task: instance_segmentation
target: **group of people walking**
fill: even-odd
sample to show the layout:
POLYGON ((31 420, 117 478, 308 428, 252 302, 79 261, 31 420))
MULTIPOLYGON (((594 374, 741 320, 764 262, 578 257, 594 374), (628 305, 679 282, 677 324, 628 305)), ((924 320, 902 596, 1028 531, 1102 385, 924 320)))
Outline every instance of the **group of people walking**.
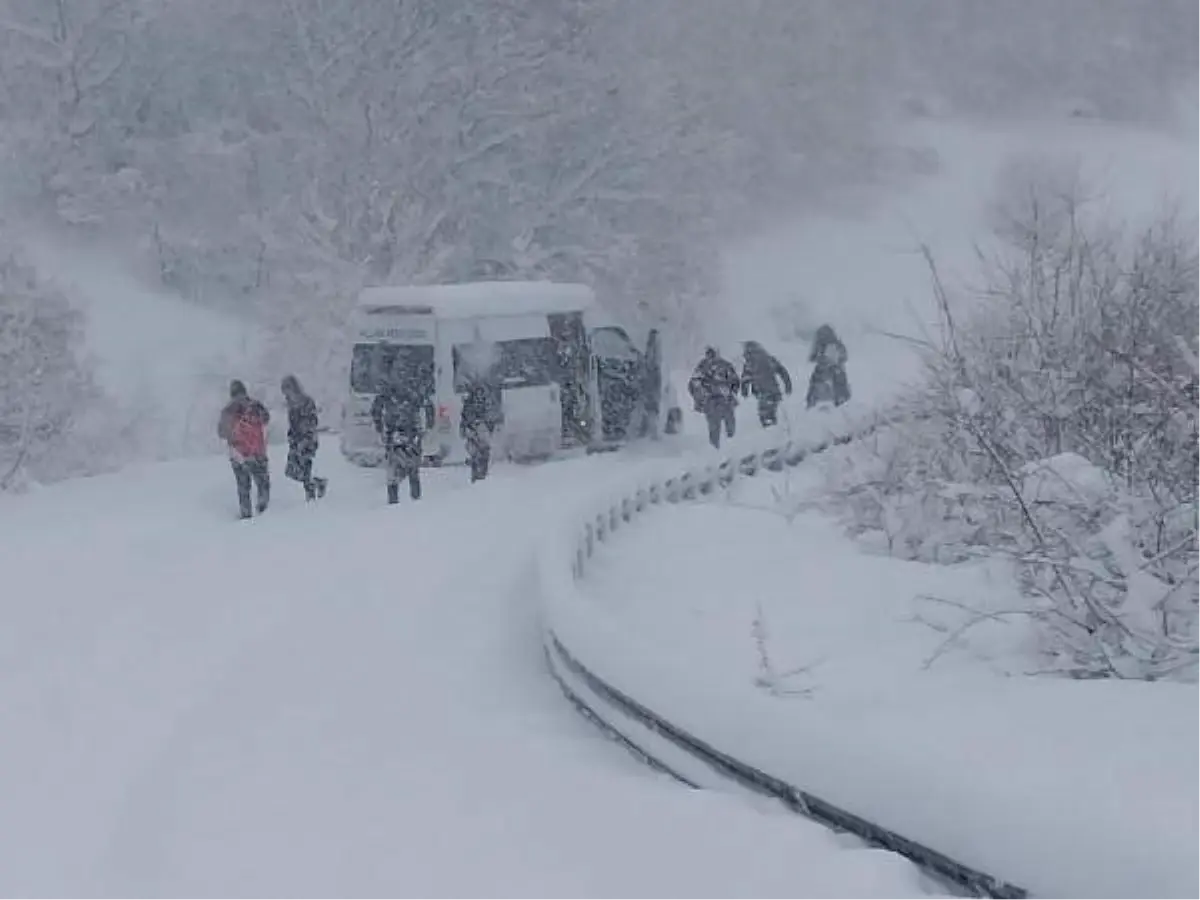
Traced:
MULTIPOLYGON (((741 373, 713 347, 708 347, 687 384, 695 409, 706 417, 709 440, 713 447, 719 448, 722 434, 731 439, 736 431, 735 411, 739 396, 745 398, 753 394, 757 402, 759 422, 765 428, 777 425, 779 406, 784 395, 792 395, 792 380, 785 366, 758 342, 751 340, 743 344, 743 367, 741 373)), ((850 393, 845 367, 848 356, 844 345, 830 325, 822 325, 816 333, 809 357, 814 366, 806 398, 808 409, 826 401, 839 407, 849 399, 850 393)))
MULTIPOLYGON (((784 365, 757 341, 745 341, 742 372, 710 345, 687 384, 696 410, 706 417, 710 444, 719 448, 722 434, 731 439, 736 431, 735 411, 739 398, 755 395, 759 420, 764 429, 777 424, 780 401, 793 392, 792 378, 784 365)), ((431 389, 393 376, 372 401, 371 418, 383 445, 388 504, 399 503, 400 482, 407 481, 411 499, 420 500, 424 433, 434 426, 435 412, 431 389)), ((250 396, 243 382, 234 379, 230 386, 230 399, 219 416, 217 433, 226 442, 236 484, 241 518, 247 519, 268 509, 271 488, 266 432, 271 417, 265 404, 250 396)), ((328 480, 314 475, 313 468, 318 446, 319 416, 317 406, 293 374, 282 378, 281 391, 288 410, 288 456, 284 476, 302 485, 307 502, 325 497, 328 480)), ((504 421, 500 386, 492 378, 469 378, 463 389, 459 432, 465 444, 472 483, 487 478, 494 434, 504 421)), ((848 352, 832 328, 824 324, 817 332, 808 359, 814 366, 806 397, 809 409, 825 401, 839 407, 851 397, 845 370, 848 352)))
MULTIPOLYGON (((407 481, 411 499, 420 500, 423 433, 434 425, 433 395, 401 379, 390 379, 372 403, 371 417, 383 445, 388 504, 399 503, 400 482, 407 481)), ((235 379, 230 386, 230 399, 219 416, 217 433, 226 444, 235 479, 241 519, 249 519, 269 508, 271 485, 266 432, 271 416, 265 404, 249 395, 244 382, 235 379)), ((288 409, 288 455, 284 476, 301 484, 308 502, 324 497, 329 481, 312 473, 318 446, 319 417, 317 405, 293 374, 282 379, 281 390, 288 409)), ((488 475, 493 435, 503 422, 499 386, 486 379, 471 380, 464 393, 459 431, 466 444, 471 482, 481 481, 488 475)))
MULTIPOLYGON (((236 483, 241 518, 246 519, 266 511, 269 504, 271 486, 266 434, 271 414, 262 402, 250 396, 244 383, 234 379, 230 385, 230 400, 221 412, 216 433, 226 444, 236 483), (256 495, 252 504, 252 486, 256 495)), ((325 496, 328 481, 313 475, 313 465, 318 445, 319 418, 315 402, 303 389, 295 376, 289 374, 281 381, 281 390, 287 405, 289 422, 288 435, 289 449, 285 475, 303 486, 308 501, 325 496)))
MULTIPOLYGON (((388 503, 398 503, 400 482, 407 480, 411 499, 418 500, 421 496, 420 474, 423 434, 434 426, 435 413, 432 392, 401 378, 391 378, 372 403, 371 416, 384 448, 388 503)), ((503 424, 500 386, 492 378, 469 378, 463 392, 459 432, 465 443, 471 483, 487 478, 494 432, 503 424)))

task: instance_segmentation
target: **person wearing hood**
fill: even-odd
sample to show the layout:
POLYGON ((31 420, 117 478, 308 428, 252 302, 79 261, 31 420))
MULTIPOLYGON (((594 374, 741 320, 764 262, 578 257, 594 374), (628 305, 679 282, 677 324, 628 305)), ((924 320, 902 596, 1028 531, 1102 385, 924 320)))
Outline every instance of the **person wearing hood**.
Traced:
POLYGON ((425 430, 433 426, 434 412, 431 395, 423 389, 422 385, 393 373, 373 402, 371 416, 385 450, 388 504, 396 504, 399 500, 399 485, 401 480, 408 480, 411 499, 418 500, 421 496, 420 468, 422 456, 422 443, 425 430))
POLYGON ((704 415, 707 421, 710 444, 719 450, 722 425, 728 438, 733 438, 736 426, 735 411, 740 384, 737 371, 731 363, 720 355, 715 347, 706 348, 704 356, 692 374, 688 386, 696 410, 704 415))
POLYGON ((846 347, 830 325, 822 325, 817 331, 810 354, 809 361, 814 364, 807 394, 807 407, 811 408, 828 396, 837 407, 850 400, 850 392, 845 367, 848 357, 846 347))
POLYGON ((230 402, 223 408, 218 421, 217 432, 219 437, 226 442, 237 488, 241 519, 252 518, 251 485, 253 480, 257 495, 257 513, 262 514, 268 508, 270 491, 269 464, 267 454, 266 427, 270 419, 269 412, 259 400, 250 397, 243 382, 235 379, 230 384, 230 402))
POLYGON ((502 392, 496 380, 488 375, 469 377, 464 394, 460 417, 460 434, 465 442, 470 470, 471 483, 485 479, 488 474, 493 436, 496 429, 503 424, 502 392))
POLYGON ((319 443, 318 435, 319 417, 315 401, 306 393, 295 375, 286 375, 281 382, 281 389, 288 408, 288 439, 289 449, 285 476, 300 483, 304 488, 306 500, 311 501, 326 494, 327 479, 313 476, 313 466, 319 443))
POLYGON ((744 398, 752 392, 757 400, 759 421, 764 428, 776 425, 778 418, 778 408, 784 392, 790 396, 793 391, 793 385, 787 369, 759 343, 751 340, 744 343, 744 364, 741 379, 741 393, 744 398))

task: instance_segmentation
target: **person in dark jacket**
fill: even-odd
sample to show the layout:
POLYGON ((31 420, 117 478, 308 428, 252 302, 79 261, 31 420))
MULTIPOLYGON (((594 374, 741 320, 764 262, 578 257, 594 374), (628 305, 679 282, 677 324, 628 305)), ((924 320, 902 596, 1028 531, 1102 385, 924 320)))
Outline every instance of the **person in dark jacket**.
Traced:
POLYGON ((434 414, 431 398, 415 385, 393 377, 385 385, 372 404, 371 414, 375 427, 381 438, 385 451, 388 499, 389 504, 398 503, 400 480, 407 478, 412 499, 417 500, 421 497, 420 469, 423 435, 426 428, 432 427, 434 414))
POLYGON ((847 349, 830 325, 822 325, 817 331, 810 354, 809 361, 815 365, 810 380, 807 395, 807 407, 811 408, 827 397, 838 407, 851 399, 845 367, 848 358, 847 349))
POLYGON ((737 371, 729 361, 720 356, 716 348, 710 346, 691 376, 688 386, 696 410, 704 414, 707 421, 710 442, 714 448, 719 448, 722 424, 729 439, 734 436, 736 427, 735 412, 740 383, 737 371))
POLYGON ((465 441, 472 483, 485 479, 489 469, 492 440, 495 430, 503 424, 502 395, 498 384, 490 378, 480 377, 468 381, 464 396, 460 420, 460 434, 465 441))
POLYGON ((281 382, 281 390, 287 403, 289 427, 287 436, 289 447, 285 476, 303 484, 306 500, 311 501, 326 494, 327 479, 313 476, 313 464, 319 444, 318 438, 319 418, 315 401, 305 392, 295 375, 286 375, 281 382))
POLYGON ((777 424, 778 407, 784 393, 792 395, 793 385, 787 369, 757 341, 746 341, 744 348, 744 364, 741 379, 741 393, 744 398, 752 391, 757 400, 759 421, 764 428, 777 424))
POLYGON ((223 408, 218 421, 217 434, 226 443, 236 482, 241 519, 252 518, 251 495, 251 481, 255 485, 257 496, 257 513, 262 514, 268 507, 270 490, 269 465, 267 453, 266 427, 270 419, 269 412, 261 402, 250 397, 243 382, 234 379, 230 385, 230 402, 223 408))

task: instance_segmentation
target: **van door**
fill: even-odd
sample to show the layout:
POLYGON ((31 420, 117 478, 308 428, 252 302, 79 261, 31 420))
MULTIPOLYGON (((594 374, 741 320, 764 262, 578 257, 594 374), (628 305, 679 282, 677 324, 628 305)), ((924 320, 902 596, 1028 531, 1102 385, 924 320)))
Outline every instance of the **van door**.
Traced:
POLYGON ((621 442, 633 436, 629 433, 635 410, 640 407, 641 395, 642 353, 633 344, 624 330, 617 326, 603 326, 593 329, 591 336, 592 351, 597 361, 601 436, 605 442, 621 442))
POLYGON ((546 314, 481 317, 476 322, 480 341, 495 345, 495 380, 501 391, 501 402, 504 419, 500 444, 506 454, 517 458, 549 455, 561 446, 561 404, 554 345, 546 314))
POLYGON ((551 336, 554 342, 558 381, 561 389, 560 402, 562 444, 567 447, 587 446, 591 441, 593 430, 593 409, 595 404, 594 363, 582 312, 548 315, 551 336))
POLYGON ((660 336, 657 329, 651 328, 648 335, 645 350, 642 357, 641 388, 641 406, 643 411, 638 436, 643 437, 648 436, 657 437, 664 403, 664 392, 665 376, 660 336))
POLYGON ((520 458, 549 455, 560 447, 562 422, 561 389, 555 376, 557 370, 554 343, 550 337, 519 338, 498 342, 497 380, 501 390, 504 425, 504 442, 510 455, 520 458))

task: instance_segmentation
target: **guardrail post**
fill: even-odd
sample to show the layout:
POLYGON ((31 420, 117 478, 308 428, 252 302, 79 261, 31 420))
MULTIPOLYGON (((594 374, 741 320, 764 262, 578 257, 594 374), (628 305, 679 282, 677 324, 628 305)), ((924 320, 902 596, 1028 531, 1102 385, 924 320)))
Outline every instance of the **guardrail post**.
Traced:
POLYGON ((747 476, 753 476, 757 474, 759 467, 759 458, 757 454, 752 454, 741 458, 741 466, 743 474, 747 476))
POLYGON ((696 481, 694 473, 690 472, 685 472, 681 480, 681 491, 683 499, 694 499, 696 495, 696 481))

